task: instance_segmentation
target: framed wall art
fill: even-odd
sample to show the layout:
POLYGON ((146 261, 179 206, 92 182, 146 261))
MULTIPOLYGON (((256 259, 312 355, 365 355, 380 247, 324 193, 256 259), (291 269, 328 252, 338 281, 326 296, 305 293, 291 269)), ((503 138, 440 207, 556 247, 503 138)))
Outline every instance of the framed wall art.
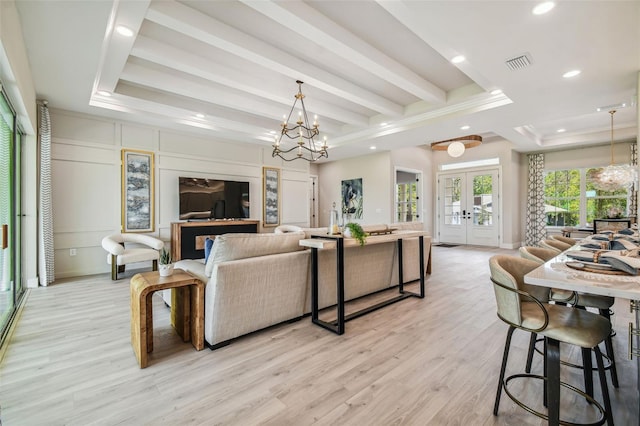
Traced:
POLYGON ((342 213, 348 220, 355 219, 362 219, 363 215, 363 182, 361 177, 356 179, 344 180, 341 182, 342 206, 342 213))
POLYGON ((122 232, 154 232, 154 153, 136 150, 122 149, 122 198, 121 202, 122 216, 122 232))
POLYGON ((263 227, 272 227, 280 225, 280 199, 279 195, 280 191, 280 169, 277 168, 263 167, 263 227))

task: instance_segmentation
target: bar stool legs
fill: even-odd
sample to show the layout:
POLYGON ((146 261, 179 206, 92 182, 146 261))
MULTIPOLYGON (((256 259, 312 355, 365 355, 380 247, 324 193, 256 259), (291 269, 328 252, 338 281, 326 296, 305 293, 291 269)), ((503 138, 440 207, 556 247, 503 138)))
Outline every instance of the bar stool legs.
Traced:
MULTIPOLYGON (((604 363, 602 353, 597 345, 593 349, 581 348, 585 364, 584 374, 586 383, 587 372, 592 372, 591 359, 591 350, 595 353, 597 367, 604 405, 600 405, 593 397, 593 380, 589 380, 589 388, 587 392, 583 392, 579 389, 560 381, 560 341, 549 338, 544 338, 544 377, 530 374, 517 374, 505 378, 507 364, 512 337, 516 327, 510 326, 507 334, 493 412, 497 417, 498 413, 500 400, 503 388, 509 397, 519 406, 529 412, 548 421, 549 425, 572 424, 576 423, 566 423, 560 420, 560 388, 564 387, 582 395, 590 404, 594 404, 601 414, 600 418, 595 422, 588 425, 601 425, 606 422, 609 426, 613 426, 612 412, 604 363), (538 412, 516 399, 507 389, 508 382, 513 379, 526 377, 541 379, 545 381, 543 392, 543 402, 548 414, 538 412)), ((533 342, 535 342, 535 333, 531 333, 533 342)))

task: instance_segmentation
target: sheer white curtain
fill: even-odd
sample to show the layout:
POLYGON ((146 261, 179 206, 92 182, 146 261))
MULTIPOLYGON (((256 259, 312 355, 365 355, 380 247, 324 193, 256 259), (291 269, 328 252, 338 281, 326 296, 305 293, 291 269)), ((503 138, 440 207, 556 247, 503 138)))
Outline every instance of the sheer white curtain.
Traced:
POLYGON ((544 154, 528 154, 528 181, 525 243, 529 246, 537 246, 540 240, 546 237, 546 220, 544 208, 544 154))
POLYGON ((54 263, 53 225, 52 208, 51 181, 51 128, 49 111, 47 106, 47 102, 43 101, 38 105, 39 119, 39 127, 38 131, 39 141, 39 227, 38 231, 39 237, 39 277, 40 285, 46 286, 55 281, 54 263))

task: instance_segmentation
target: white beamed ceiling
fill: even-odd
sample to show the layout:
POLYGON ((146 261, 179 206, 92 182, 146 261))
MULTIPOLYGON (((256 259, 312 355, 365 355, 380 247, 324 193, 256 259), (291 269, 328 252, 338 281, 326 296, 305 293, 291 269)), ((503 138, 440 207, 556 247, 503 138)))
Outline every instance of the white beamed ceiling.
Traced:
POLYGON ((233 142, 270 146, 284 114, 289 112, 297 89, 296 80, 302 80, 307 112, 319 115, 321 133, 329 138, 331 160, 367 153, 370 144, 382 149, 421 145, 474 133, 488 140, 506 138, 523 152, 602 143, 609 141, 609 113, 595 111, 600 106, 627 103, 615 116, 615 131, 628 140, 637 137, 637 82, 640 69, 640 1, 560 1, 548 15, 532 16, 532 1, 249 1, 177 1, 119 0, 72 1, 18 0, 17 4, 38 97, 49 101, 50 107, 190 131, 233 142), (526 53, 533 59, 529 67, 514 71, 505 64, 506 59, 526 53), (134 30, 135 36, 127 39, 113 30, 119 24, 134 30), (574 68, 583 72, 569 81, 561 74, 574 68), (449 59, 462 53, 468 60, 454 66, 449 59), (98 94, 99 89, 113 93, 109 98, 98 94), (493 89, 502 89, 502 94, 491 95, 493 89))

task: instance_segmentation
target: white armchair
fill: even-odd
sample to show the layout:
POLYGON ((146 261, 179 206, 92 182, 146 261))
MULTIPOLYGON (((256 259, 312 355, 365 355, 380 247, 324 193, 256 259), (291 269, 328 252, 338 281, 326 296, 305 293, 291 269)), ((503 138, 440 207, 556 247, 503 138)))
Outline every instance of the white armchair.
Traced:
POLYGON ((114 234, 103 238, 102 243, 102 247, 108 252, 107 261, 111 266, 111 279, 116 281, 118 272, 124 272, 125 265, 138 262, 148 261, 152 261, 153 270, 157 271, 157 263, 159 256, 159 252, 164 246, 164 242, 156 238, 147 235, 122 233, 124 234, 114 234), (131 247, 125 246, 125 242, 138 245, 131 247), (141 245, 147 247, 139 247, 141 245))

